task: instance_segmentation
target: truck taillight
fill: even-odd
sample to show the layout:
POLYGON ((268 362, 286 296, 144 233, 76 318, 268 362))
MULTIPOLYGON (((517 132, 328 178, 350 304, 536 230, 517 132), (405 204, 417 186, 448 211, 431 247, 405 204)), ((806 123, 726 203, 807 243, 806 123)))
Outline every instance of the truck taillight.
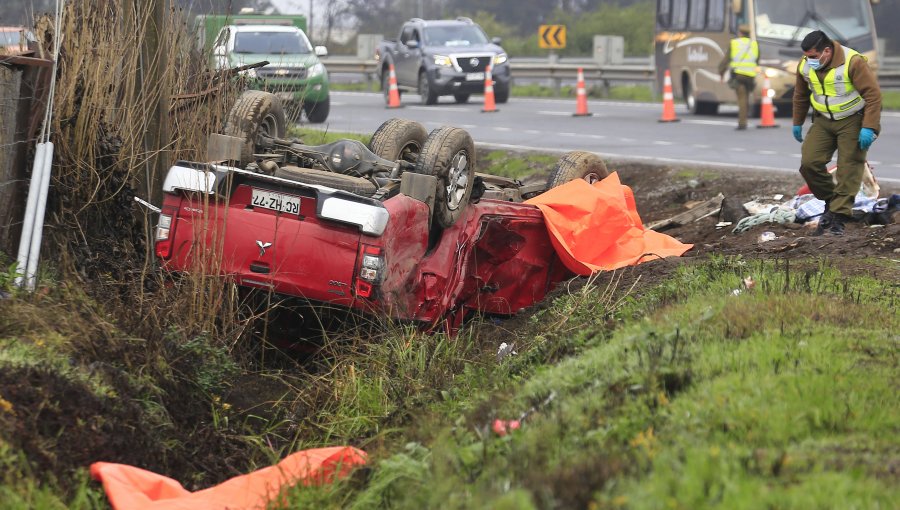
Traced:
POLYGON ((384 271, 385 263, 384 257, 380 248, 375 246, 363 245, 362 256, 360 263, 360 269, 356 283, 356 294, 361 297, 371 297, 374 287, 382 281, 384 271))
POLYGON ((156 228, 155 239, 155 250, 157 257, 164 259, 170 258, 171 252, 171 248, 173 236, 173 219, 176 213, 176 209, 164 206, 160 214, 158 223, 156 228))

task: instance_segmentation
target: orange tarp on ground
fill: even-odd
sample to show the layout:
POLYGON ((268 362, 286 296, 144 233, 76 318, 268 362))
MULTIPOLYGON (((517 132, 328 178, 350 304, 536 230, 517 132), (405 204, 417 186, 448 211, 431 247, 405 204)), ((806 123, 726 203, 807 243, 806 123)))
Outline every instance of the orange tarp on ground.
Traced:
POLYGON ((114 510, 235 510, 265 509, 269 503, 279 495, 282 489, 298 483, 306 485, 330 482, 336 477, 346 476, 354 466, 366 464, 366 455, 363 451, 350 447, 331 447, 298 452, 288 456, 278 464, 230 479, 216 486, 192 493, 183 488, 181 484, 170 478, 129 465, 100 462, 91 465, 90 470, 92 477, 100 481, 114 510))
POLYGON ((557 253, 567 268, 580 275, 588 275, 599 270, 611 270, 660 258, 682 255, 694 245, 684 244, 669 236, 644 228, 637 212, 633 192, 629 187, 621 184, 616 172, 593 185, 583 180, 574 180, 546 192, 526 202, 542 209, 548 230, 557 253))

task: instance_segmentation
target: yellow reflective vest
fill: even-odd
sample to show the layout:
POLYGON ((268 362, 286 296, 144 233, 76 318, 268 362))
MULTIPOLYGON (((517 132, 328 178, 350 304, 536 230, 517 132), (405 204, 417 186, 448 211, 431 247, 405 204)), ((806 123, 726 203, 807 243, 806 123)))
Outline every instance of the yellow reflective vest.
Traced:
POLYGON ((733 73, 751 77, 755 77, 757 73, 756 69, 759 56, 759 47, 757 42, 747 37, 739 37, 731 40, 730 52, 731 58, 730 67, 733 73))
POLYGON ((811 92, 811 104, 814 109, 824 115, 828 116, 833 120, 839 120, 860 112, 865 106, 865 100, 853 86, 849 73, 849 64, 852 57, 857 56, 866 59, 863 55, 852 49, 842 46, 845 56, 844 64, 838 67, 830 69, 822 81, 816 71, 809 65, 806 56, 801 61, 797 70, 808 82, 811 92))

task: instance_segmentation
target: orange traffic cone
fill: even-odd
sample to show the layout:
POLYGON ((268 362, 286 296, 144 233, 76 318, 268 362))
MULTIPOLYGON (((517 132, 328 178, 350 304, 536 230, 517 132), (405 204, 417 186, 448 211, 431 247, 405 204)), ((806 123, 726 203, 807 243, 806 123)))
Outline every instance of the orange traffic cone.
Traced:
POLYGON ((401 108, 400 98, 395 69, 393 64, 389 64, 389 73, 388 102, 385 108, 401 108))
POLYGON ((764 83, 762 91, 761 108, 761 115, 760 113, 761 122, 756 128, 771 128, 778 127, 774 120, 774 115, 772 97, 774 93, 770 87, 769 77, 765 77, 764 83))
POLYGON ((576 99, 576 111, 572 116, 591 116, 592 114, 588 112, 587 99, 587 95, 584 78, 583 69, 579 66, 577 76, 576 99))
POLYGON ((659 121, 660 122, 676 122, 680 121, 676 117, 670 71, 667 69, 664 76, 663 101, 663 114, 659 121))
POLYGON ((491 65, 489 64, 485 71, 485 81, 484 104, 483 112, 487 113, 500 111, 496 107, 495 102, 494 91, 491 70, 491 65))

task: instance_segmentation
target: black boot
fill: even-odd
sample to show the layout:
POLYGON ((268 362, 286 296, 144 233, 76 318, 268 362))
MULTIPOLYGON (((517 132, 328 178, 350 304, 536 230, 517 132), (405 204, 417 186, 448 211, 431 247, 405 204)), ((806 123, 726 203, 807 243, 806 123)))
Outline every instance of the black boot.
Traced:
POLYGON ((831 224, 828 228, 827 234, 831 235, 840 236, 844 234, 845 223, 851 219, 844 215, 843 214, 835 213, 832 218, 831 224))
POLYGON ((816 229, 813 234, 815 236, 821 236, 829 230, 833 222, 834 216, 826 207, 825 211, 820 217, 818 225, 816 229))

